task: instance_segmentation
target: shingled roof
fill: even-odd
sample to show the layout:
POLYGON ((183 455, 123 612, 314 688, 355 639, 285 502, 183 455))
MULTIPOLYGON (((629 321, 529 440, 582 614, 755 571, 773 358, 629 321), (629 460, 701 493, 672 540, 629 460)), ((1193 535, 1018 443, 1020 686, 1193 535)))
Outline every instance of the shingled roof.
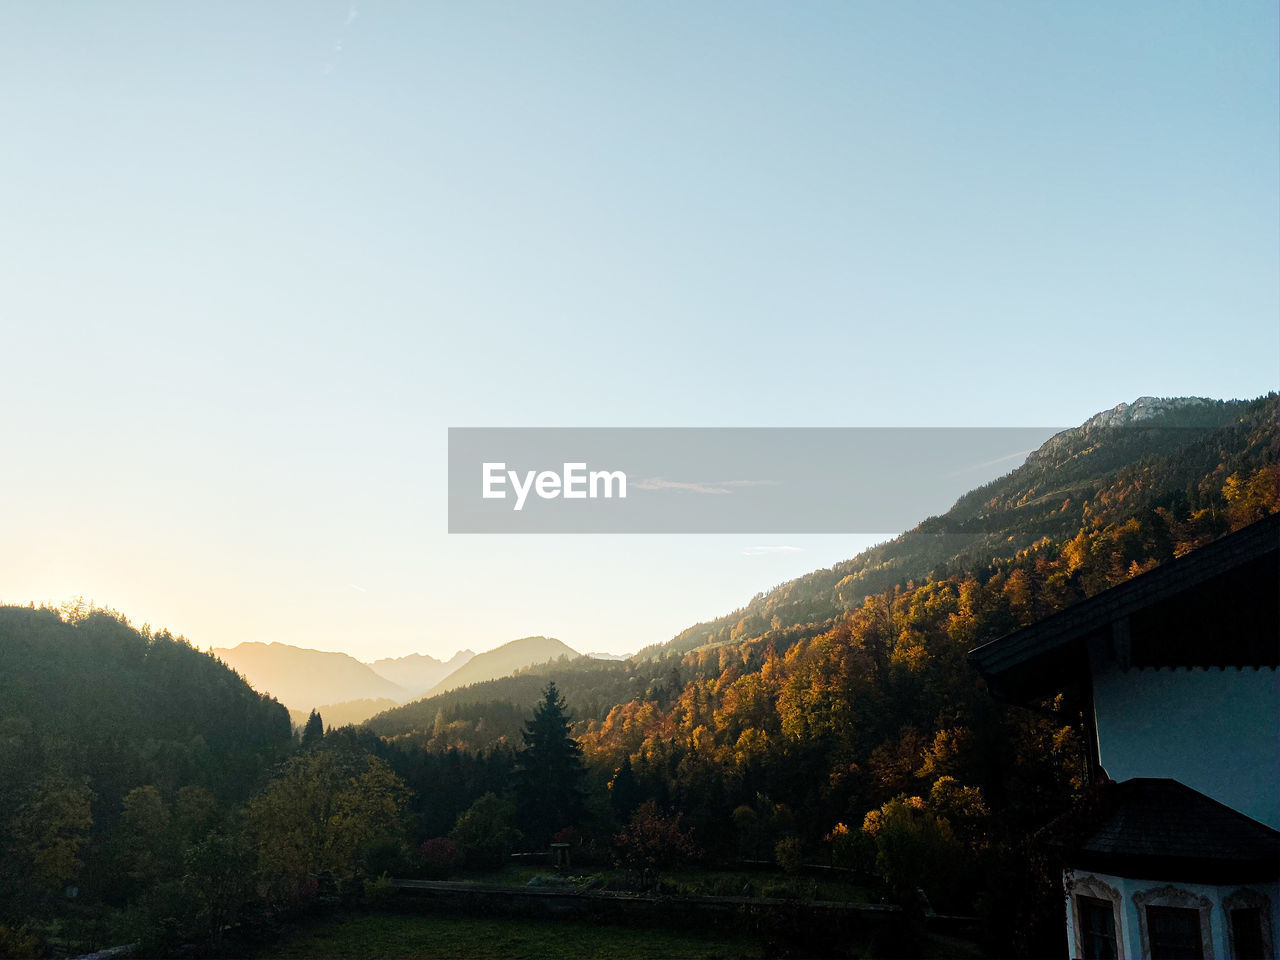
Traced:
POLYGON ((1175 780, 1162 778, 1137 778, 1118 783, 1108 781, 1093 788, 1077 807, 1040 831, 1040 839, 1062 851, 1067 867, 1133 877, 1143 876, 1183 882, 1226 883, 1262 882, 1280 879, 1280 833, 1175 780))
POLYGON ((993 693, 1011 699, 1027 701, 1052 694, 1087 670, 1089 644, 1098 643, 1127 670, 1128 666, 1280 666, 1280 515, 1273 515, 1027 627, 969 651, 968 659, 987 680, 993 693), (1117 633, 1123 637, 1124 650, 1117 649, 1117 633))

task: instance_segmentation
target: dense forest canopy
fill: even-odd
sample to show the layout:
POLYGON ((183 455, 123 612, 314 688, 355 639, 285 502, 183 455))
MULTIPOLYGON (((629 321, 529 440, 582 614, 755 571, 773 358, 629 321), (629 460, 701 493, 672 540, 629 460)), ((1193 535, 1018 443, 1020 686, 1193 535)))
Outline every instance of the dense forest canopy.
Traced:
POLYGON ((14 791, 47 774, 90 781, 97 811, 110 811, 130 788, 147 783, 175 789, 182 785, 200 785, 227 803, 245 800, 275 755, 289 748, 290 726, 287 710, 274 700, 259 694, 231 669, 168 632, 134 629, 122 615, 77 604, 58 610, 0 606, 0 721, 5 727, 4 784, 14 791))
POLYGON ((162 878, 180 876, 183 850, 199 842, 217 822, 244 803, 268 781, 273 766, 293 748, 288 711, 276 701, 259 694, 223 663, 165 631, 133 628, 121 614, 78 603, 59 610, 0 606, 0 848, 0 903, 5 904, 0 924, 59 918, 58 930, 72 942, 106 935, 109 909, 123 912, 156 889, 162 878))

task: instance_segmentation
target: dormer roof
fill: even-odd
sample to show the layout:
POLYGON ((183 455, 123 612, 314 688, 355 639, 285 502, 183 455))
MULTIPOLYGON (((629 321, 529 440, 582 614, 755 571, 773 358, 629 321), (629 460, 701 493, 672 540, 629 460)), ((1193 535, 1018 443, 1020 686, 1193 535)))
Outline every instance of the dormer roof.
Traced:
POLYGON ((1108 781, 1093 787, 1071 812, 1047 825, 1040 833, 1041 840, 1063 851, 1066 864, 1076 869, 1136 877, 1157 877, 1163 880, 1211 883, 1250 883, 1280 879, 1280 834, 1275 830, 1183 784, 1169 778, 1136 778, 1118 783, 1108 781))

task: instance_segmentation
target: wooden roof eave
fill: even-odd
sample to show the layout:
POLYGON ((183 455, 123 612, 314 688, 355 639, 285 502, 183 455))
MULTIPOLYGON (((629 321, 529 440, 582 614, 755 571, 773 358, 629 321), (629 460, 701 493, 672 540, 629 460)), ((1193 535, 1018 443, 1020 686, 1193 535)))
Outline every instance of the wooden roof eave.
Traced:
POLYGON ((1087 669, 1087 646, 1090 640, 1108 636, 1114 624, 1142 610, 1280 548, 1280 513, 1269 517, 1017 631, 972 649, 966 656, 999 697, 1036 699, 1048 695, 1073 680, 1078 669, 1087 669), (1066 667, 1071 675, 1066 674, 1054 679, 1066 667))

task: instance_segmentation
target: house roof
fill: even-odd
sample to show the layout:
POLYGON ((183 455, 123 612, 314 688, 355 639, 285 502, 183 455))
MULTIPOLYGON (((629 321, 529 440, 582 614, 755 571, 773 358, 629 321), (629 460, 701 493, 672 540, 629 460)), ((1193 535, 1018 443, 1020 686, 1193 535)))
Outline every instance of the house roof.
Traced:
POLYGON ((1142 879, 1215 883, 1261 882, 1280 879, 1280 833, 1171 778, 1137 778, 1118 783, 1107 781, 1093 788, 1072 811, 1041 830, 1040 839, 1062 851, 1065 866, 1142 879))
POLYGON ((971 650, 968 657, 997 695, 1025 701, 1049 695, 1087 668, 1087 645, 1092 641, 1112 642, 1113 625, 1124 622, 1127 643, 1129 619, 1133 620, 1134 666, 1280 666, 1280 630, 1280 517, 1277 513, 1024 628, 971 650))

